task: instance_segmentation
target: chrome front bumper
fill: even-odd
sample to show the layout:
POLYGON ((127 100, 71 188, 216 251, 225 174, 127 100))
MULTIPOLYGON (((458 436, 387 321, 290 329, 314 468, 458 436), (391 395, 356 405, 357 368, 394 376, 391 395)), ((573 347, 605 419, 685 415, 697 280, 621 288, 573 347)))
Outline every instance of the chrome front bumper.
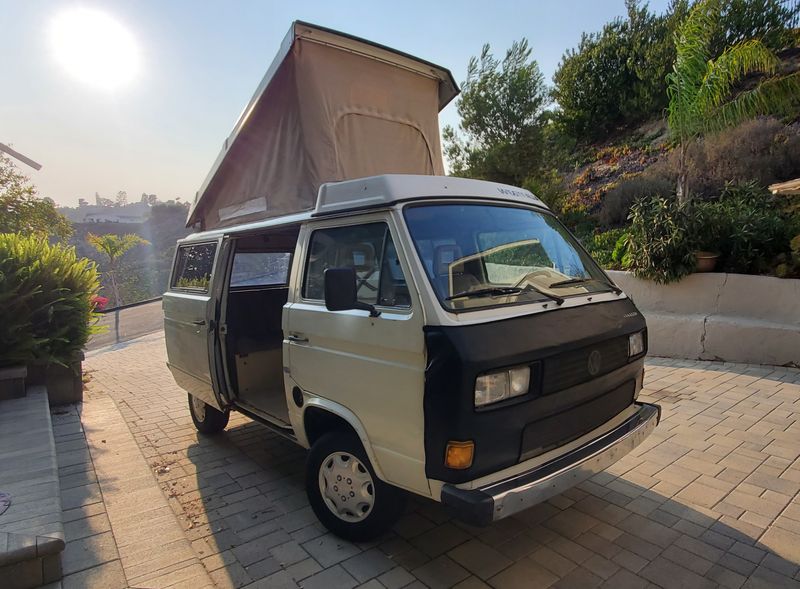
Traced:
POLYGON ((608 467, 633 450, 653 431, 660 419, 660 406, 637 402, 638 412, 613 430, 564 455, 531 470, 498 482, 475 489, 462 489, 450 484, 445 484, 442 490, 441 500, 463 521, 477 525, 486 525, 535 505, 576 485, 608 467))

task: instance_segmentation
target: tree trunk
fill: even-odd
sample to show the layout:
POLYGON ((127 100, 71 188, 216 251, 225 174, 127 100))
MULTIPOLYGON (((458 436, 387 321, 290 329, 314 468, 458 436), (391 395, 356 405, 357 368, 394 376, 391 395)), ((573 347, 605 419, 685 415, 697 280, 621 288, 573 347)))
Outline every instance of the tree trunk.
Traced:
POLYGON ((688 167, 687 158, 688 142, 685 140, 681 142, 679 149, 678 173, 676 193, 679 203, 683 204, 689 201, 689 187, 687 165, 688 167))
POLYGON ((122 303, 118 287, 116 280, 116 273, 113 265, 108 273, 111 281, 112 293, 114 297, 114 306, 119 307, 122 303))

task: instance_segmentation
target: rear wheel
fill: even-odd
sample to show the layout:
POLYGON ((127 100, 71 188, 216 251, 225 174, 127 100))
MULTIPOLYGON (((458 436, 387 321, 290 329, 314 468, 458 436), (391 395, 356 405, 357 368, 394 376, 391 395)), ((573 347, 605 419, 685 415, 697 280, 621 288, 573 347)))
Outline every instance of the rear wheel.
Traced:
POLYGON ((205 434, 213 434, 221 432, 227 425, 229 418, 229 411, 220 411, 191 394, 188 395, 190 413, 194 424, 197 430, 205 434))
POLYGON ((319 520, 332 532, 347 540, 357 542, 370 540, 384 533, 402 514, 406 498, 403 491, 378 479, 357 436, 351 433, 333 432, 321 437, 312 447, 307 460, 306 487, 311 506, 319 520))

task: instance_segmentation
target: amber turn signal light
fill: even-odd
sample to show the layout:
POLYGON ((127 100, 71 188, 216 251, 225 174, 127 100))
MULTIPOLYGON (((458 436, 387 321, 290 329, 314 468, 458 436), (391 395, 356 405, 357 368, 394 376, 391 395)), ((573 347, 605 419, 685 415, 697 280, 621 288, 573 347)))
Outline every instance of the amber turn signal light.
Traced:
POLYGON ((474 441, 448 441, 446 448, 445 464, 448 468, 464 470, 468 468, 472 465, 474 453, 474 441))

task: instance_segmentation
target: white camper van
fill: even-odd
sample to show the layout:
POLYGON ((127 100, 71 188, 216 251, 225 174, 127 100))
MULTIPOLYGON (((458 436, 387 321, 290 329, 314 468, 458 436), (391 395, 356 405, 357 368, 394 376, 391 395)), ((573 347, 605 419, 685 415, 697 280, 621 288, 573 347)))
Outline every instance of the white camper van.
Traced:
MULTIPOLYGON (((290 198, 276 200, 279 214, 271 214, 271 192, 257 188, 269 174, 242 179, 243 162, 263 157, 257 133, 241 141, 249 126, 241 119, 193 207, 189 221, 205 227, 178 243, 169 290, 163 296, 168 364, 178 384, 188 392, 189 406, 196 428, 207 435, 224 430, 231 410, 239 411, 308 449, 306 491, 317 517, 334 533, 351 540, 365 540, 380 534, 400 515, 407 492, 442 502, 465 521, 481 525, 509 516, 565 490, 625 456, 651 433, 659 419, 659 407, 636 401, 642 386, 647 339, 643 316, 540 200, 528 191, 512 186, 431 174, 388 174, 322 183, 306 210, 283 211, 290 198), (238 144, 243 152, 228 158, 238 144)), ((335 33, 296 22, 274 74, 326 34, 325 50, 370 61, 379 51, 381 67, 393 68, 390 50, 343 36, 346 52, 334 44, 335 33)), ((329 136, 336 150, 297 149, 306 160, 295 162, 300 169, 330 169, 334 177, 352 134, 338 135, 336 121, 329 136)), ((433 148, 417 143, 431 128, 406 115, 404 125, 418 130, 384 135, 377 141, 419 150, 402 166, 435 161, 433 148)), ((438 105, 449 73, 426 64, 422 75, 403 68, 403 73, 428 79, 438 105)), ((242 115, 261 131, 276 122, 258 118, 267 81, 242 115)), ((358 126, 391 123, 372 110, 377 121, 347 121, 369 146, 374 137, 358 126)), ((287 178, 269 179, 276 191, 287 178)))

